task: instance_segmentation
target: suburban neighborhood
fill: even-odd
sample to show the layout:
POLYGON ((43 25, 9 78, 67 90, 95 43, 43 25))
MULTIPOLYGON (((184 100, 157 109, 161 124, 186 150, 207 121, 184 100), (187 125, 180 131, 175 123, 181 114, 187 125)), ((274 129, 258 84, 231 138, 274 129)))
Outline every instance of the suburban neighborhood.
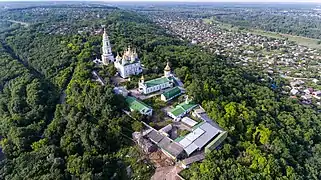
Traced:
MULTIPOLYGON (((168 32, 179 37, 183 40, 188 40, 190 44, 200 46, 216 55, 225 57, 232 64, 240 65, 246 68, 254 68, 261 72, 265 72, 269 77, 271 81, 277 76, 289 80, 290 84, 284 86, 283 91, 291 98, 299 99, 302 104, 311 105, 309 104, 320 105, 320 94, 321 86, 319 80, 320 76, 321 54, 319 49, 314 48, 298 44, 285 37, 258 31, 247 31, 219 22, 214 19, 189 18, 177 11, 175 16, 168 12, 159 10, 151 12, 143 12, 149 15, 151 19, 164 28, 168 29, 168 32)), ((262 79, 262 81, 267 81, 267 79, 262 79)))

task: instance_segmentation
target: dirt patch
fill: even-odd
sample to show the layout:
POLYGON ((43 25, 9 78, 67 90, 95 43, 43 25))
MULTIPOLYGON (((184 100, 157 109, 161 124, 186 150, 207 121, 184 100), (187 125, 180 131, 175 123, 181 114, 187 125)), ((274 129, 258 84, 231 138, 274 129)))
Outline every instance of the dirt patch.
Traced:
POLYGON ((150 161, 154 164, 155 168, 165 167, 172 166, 176 163, 175 162, 164 154, 161 150, 158 150, 158 151, 151 153, 149 156, 150 161))
POLYGON ((183 169, 177 166, 167 166, 169 167, 165 167, 157 168, 154 175, 151 178, 151 180, 180 180, 180 178, 176 175, 183 169))
POLYGON ((173 159, 172 159, 168 157, 160 150, 157 151, 152 153, 149 156, 150 161, 154 164, 155 168, 156 168, 155 173, 152 177, 151 180, 175 180, 179 179, 177 176, 177 174, 183 169, 179 167, 178 167, 173 159))

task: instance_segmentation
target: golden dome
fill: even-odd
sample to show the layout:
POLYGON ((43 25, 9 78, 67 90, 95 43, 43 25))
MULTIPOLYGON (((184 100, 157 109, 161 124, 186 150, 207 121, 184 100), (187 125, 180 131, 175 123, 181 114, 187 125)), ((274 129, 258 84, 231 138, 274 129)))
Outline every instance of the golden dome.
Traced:
POLYGON ((170 71, 171 69, 168 62, 167 63, 167 64, 164 70, 166 71, 170 71))

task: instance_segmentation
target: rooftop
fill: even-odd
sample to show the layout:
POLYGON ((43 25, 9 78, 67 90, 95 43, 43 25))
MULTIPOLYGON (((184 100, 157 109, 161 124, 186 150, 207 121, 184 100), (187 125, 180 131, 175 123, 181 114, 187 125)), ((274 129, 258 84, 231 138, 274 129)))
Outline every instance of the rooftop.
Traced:
POLYGON ((162 135, 155 130, 152 130, 148 135, 147 133, 147 137, 159 147, 161 148, 170 154, 175 157, 179 156, 184 150, 182 146, 176 142, 172 141, 171 139, 167 137, 162 135))
POLYGON ((177 96, 181 94, 181 90, 180 88, 176 86, 177 87, 174 87, 165 91, 162 95, 164 95, 166 99, 169 99, 177 96))
POLYGON ((177 117, 178 116, 192 108, 196 107, 198 105, 196 104, 191 101, 186 102, 186 101, 178 105, 173 109, 170 111, 173 115, 177 117))
POLYGON ((193 142, 200 148, 198 149, 202 148, 212 139, 220 132, 219 130, 212 126, 208 123, 206 123, 199 127, 205 131, 206 132, 203 134, 198 138, 193 142))
POLYGON ((176 117, 185 112, 183 108, 176 106, 175 108, 170 111, 175 117, 176 115, 176 117))
POLYGON ((210 142, 215 136, 221 132, 220 129, 218 129, 210 124, 206 122, 196 125, 198 126, 190 133, 178 142, 183 146, 183 147, 185 151, 188 155, 192 154, 195 150, 203 148, 206 144, 210 142))
POLYGON ((178 143, 174 142, 171 142, 167 147, 163 148, 163 149, 172 155, 172 156, 177 157, 184 151, 183 147, 181 147, 178 143))
POLYGON ((159 78, 153 79, 145 82, 144 84, 148 87, 151 87, 156 86, 162 84, 164 84, 168 82, 174 82, 173 78, 171 77, 161 77, 159 78))
POLYGON ((153 130, 146 136, 149 138, 155 143, 159 143, 163 138, 163 136, 156 131, 154 130, 153 130))
POLYGON ((200 154, 193 156, 183 160, 183 163, 186 165, 192 164, 194 162, 200 161, 204 159, 205 159, 205 158, 204 154, 200 154))
POLYGON ((149 106, 133 97, 129 96, 126 97, 126 102, 131 110, 136 110, 141 112, 147 111, 152 108, 149 107, 149 106))
POLYGON ((192 119, 188 117, 184 117, 184 119, 183 117, 181 121, 191 127, 195 126, 197 123, 197 122, 192 119))

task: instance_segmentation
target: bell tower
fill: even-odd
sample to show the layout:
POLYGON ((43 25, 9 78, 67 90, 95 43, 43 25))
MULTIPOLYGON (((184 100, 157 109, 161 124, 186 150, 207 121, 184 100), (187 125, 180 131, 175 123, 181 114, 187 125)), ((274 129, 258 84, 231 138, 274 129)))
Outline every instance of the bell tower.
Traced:
POLYGON ((102 44, 103 42, 102 51, 102 61, 104 65, 108 65, 109 63, 114 62, 114 57, 112 53, 111 46, 108 35, 107 34, 105 28, 104 30, 103 37, 102 44))
POLYGON ((166 77, 170 77, 171 75, 171 69, 169 65, 169 63, 168 61, 164 70, 164 76, 166 77))

